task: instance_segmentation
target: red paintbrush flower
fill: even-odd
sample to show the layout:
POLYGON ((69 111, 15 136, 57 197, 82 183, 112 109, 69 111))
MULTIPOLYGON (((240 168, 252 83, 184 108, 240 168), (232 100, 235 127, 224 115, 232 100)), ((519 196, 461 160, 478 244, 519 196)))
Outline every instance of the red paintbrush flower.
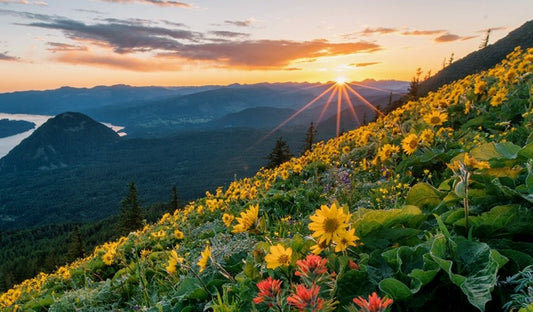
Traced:
POLYGON ((354 298, 353 301, 356 304, 361 308, 360 312, 382 312, 386 310, 388 306, 392 304, 394 300, 390 299, 381 298, 374 292, 368 297, 368 301, 360 296, 358 298, 354 298))

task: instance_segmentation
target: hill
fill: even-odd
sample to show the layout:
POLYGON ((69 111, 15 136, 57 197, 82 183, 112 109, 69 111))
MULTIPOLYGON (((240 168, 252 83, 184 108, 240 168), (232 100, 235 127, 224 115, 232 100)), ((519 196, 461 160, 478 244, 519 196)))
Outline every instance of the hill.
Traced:
POLYGON ((511 53, 515 47, 519 46, 525 49, 533 46, 533 21, 528 21, 523 25, 509 33, 507 36, 499 40, 495 43, 487 46, 480 50, 471 53, 465 57, 454 62, 440 71, 436 74, 428 79, 420 83, 419 90, 419 95, 425 95, 430 91, 436 91, 440 86, 479 72, 490 68, 501 62, 505 58, 507 54, 511 53))
POLYGON ((29 170, 34 169, 47 170, 65 167, 73 163, 78 163, 82 159, 87 158, 91 155, 103 149, 108 145, 117 142, 119 137, 113 130, 97 122, 85 115, 78 113, 67 112, 50 119, 46 122, 27 138, 23 141, 0 160, 0 173, 29 170))
POLYGON ((533 193, 532 168, 533 155, 532 118, 533 49, 515 49, 506 61, 488 70, 444 86, 438 92, 411 102, 370 124, 324 143, 316 144, 312 151, 270 170, 261 170, 253 177, 239 180, 164 216, 158 221, 115 241, 98 246, 92 254, 50 274, 41 274, 16 286, 0 296, 0 304, 7 310, 75 310, 84 311, 125 309, 155 311, 229 311, 309 309, 334 310, 381 305, 396 311, 499 311, 533 308, 527 287, 532 287, 533 239, 531 235, 533 193))
POLYGON ((0 119, 0 138, 2 138, 10 136, 30 130, 34 128, 35 127, 35 123, 20 120, 16 120, 0 119))

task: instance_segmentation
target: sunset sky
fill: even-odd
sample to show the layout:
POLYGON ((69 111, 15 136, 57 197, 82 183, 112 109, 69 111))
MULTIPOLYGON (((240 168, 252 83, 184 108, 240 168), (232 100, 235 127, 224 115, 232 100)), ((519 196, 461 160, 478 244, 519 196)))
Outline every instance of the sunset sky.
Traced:
POLYGON ((458 59, 478 49, 488 29, 492 29, 489 43, 493 43, 530 19, 533 11, 533 0, 421 1, 357 1, 271 0, 267 1, 243 0, 178 1, 160 0, 0 0, 0 69, 1 75, 0 92, 51 89, 63 86, 85 87, 116 84, 174 86, 292 81, 327 82, 341 76, 352 81, 370 78, 410 80, 418 68, 435 73, 452 54, 458 59))

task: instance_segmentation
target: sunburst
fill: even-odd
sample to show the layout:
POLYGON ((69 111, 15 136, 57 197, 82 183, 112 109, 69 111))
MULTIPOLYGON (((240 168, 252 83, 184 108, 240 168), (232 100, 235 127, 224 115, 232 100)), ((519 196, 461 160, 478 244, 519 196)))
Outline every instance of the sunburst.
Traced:
POLYGON ((254 144, 249 149, 254 147, 262 142, 288 123, 301 113, 316 103, 322 98, 329 94, 316 123, 317 126, 325 115, 331 103, 336 99, 336 136, 340 136, 340 128, 343 103, 347 107, 357 123, 361 124, 354 104, 349 96, 351 95, 355 96, 355 98, 376 112, 378 115, 383 116, 384 114, 352 87, 360 87, 388 93, 392 91, 368 86, 360 84, 347 82, 346 78, 338 76, 332 83, 330 83, 324 91, 307 103, 273 129, 254 144))

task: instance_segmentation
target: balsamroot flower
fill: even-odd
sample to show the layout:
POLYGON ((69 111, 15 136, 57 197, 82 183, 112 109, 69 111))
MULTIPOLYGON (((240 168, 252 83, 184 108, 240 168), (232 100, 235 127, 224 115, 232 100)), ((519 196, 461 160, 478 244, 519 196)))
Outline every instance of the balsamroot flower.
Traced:
POLYGON ((349 225, 349 221, 351 217, 351 213, 347 213, 341 208, 337 207, 337 203, 333 203, 330 207, 323 205, 309 218, 313 221, 308 226, 310 230, 314 232, 311 236, 318 238, 319 242, 324 241, 329 244, 333 240, 337 240, 342 236, 349 225))
POLYGON ((401 143, 402 144, 402 148, 407 155, 411 155, 412 154, 417 150, 419 141, 417 134, 411 133, 404 138, 401 143))
POLYGON ((211 255, 212 248, 209 245, 205 247, 204 251, 201 252, 201 257, 197 263, 200 268, 200 270, 198 271, 202 272, 207 266, 209 262, 211 255))
POLYGON ((298 284, 296 287, 296 292, 287 298, 288 304, 296 307, 300 311, 318 311, 323 308, 324 303, 324 299, 319 297, 320 287, 316 285, 312 285, 309 289, 304 286, 306 285, 298 284))
POLYGON ((278 306, 281 304, 281 297, 280 299, 281 291, 281 285, 282 281, 277 279, 273 279, 272 277, 268 277, 268 278, 262 281, 258 282, 256 286, 259 290, 258 296, 254 298, 253 301, 255 304, 264 303, 268 305, 269 307, 278 306))
POLYGON ((222 220, 226 227, 230 227, 231 225, 231 224, 235 218, 233 215, 226 213, 224 213, 222 217, 222 220))
POLYGON ((282 265, 287 266, 290 264, 292 257, 292 248, 288 247, 289 248, 285 248, 280 244, 270 247, 270 253, 264 257, 267 264, 267 268, 274 269, 282 265))
POLYGON ((368 301, 360 296, 357 298, 353 298, 353 302, 360 307, 360 312, 382 312, 386 310, 388 306, 392 304, 394 300, 390 299, 381 298, 374 292, 368 297, 368 301))
POLYGON ((165 269, 170 275, 172 275, 176 272, 178 263, 181 264, 183 263, 185 259, 179 256, 178 255, 176 251, 177 250, 171 250, 170 258, 168 264, 165 269))
POLYGON ((232 231, 233 233, 237 233, 244 232, 251 228, 256 222, 257 221, 259 205, 251 205, 249 209, 247 211, 243 212, 240 213, 240 217, 237 217, 236 219, 238 223, 233 229, 232 231))
POLYGON ((441 125, 448 120, 448 115, 445 113, 437 111, 431 111, 423 116, 423 120, 428 124, 433 126, 437 126, 441 125))

